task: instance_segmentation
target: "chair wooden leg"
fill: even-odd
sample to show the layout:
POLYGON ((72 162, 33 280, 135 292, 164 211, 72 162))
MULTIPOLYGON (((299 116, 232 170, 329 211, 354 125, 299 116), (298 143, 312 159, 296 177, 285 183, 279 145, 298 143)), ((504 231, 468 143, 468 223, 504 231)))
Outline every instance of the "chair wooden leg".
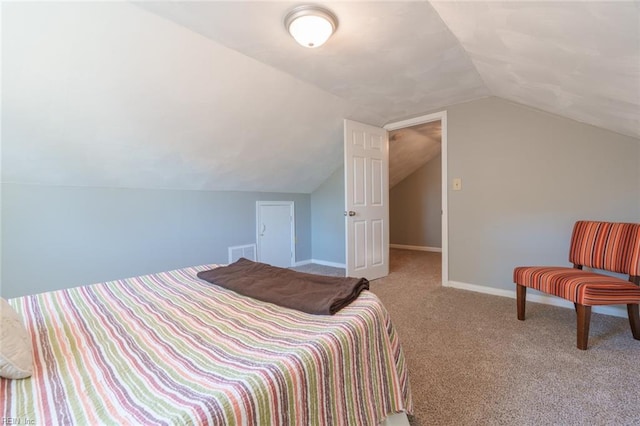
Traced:
POLYGON ((639 304, 628 304, 627 307, 628 312, 628 316, 633 336, 635 340, 640 340, 640 318, 639 311, 640 313, 639 304))
POLYGON ((517 284, 517 316, 518 320, 524 321, 525 319, 526 294, 527 287, 517 284))
POLYGON ((576 304, 577 318, 577 348, 582 350, 586 350, 588 345, 589 330, 591 314, 591 306, 576 304))

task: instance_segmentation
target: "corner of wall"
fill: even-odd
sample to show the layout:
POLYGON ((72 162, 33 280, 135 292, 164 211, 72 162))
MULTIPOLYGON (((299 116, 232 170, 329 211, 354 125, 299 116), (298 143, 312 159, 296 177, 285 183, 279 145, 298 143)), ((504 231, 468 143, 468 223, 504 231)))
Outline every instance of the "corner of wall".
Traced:
POLYGON ((340 164, 336 170, 311 194, 311 241, 312 259, 326 262, 342 264, 345 262, 345 232, 343 210, 344 212, 344 165, 340 164))

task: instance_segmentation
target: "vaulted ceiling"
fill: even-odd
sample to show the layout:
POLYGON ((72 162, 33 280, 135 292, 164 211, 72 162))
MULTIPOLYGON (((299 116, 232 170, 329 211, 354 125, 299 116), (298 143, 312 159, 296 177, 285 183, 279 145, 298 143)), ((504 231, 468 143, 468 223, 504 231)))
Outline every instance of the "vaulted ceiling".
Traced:
POLYGON ((2 181, 67 185, 188 189, 311 192, 342 163, 342 118, 350 118, 379 126, 447 106, 493 95, 627 135, 640 137, 640 10, 637 2, 501 2, 353 1, 325 3, 340 18, 338 32, 320 49, 303 49, 285 31, 282 18, 298 2, 211 2, 169 1, 165 2, 44 2, 2 3, 2 166, 2 181))
POLYGON ((435 121, 395 130, 389 132, 389 187, 392 188, 406 178, 415 172, 421 167, 440 154, 442 146, 441 140, 442 136, 442 129, 440 121, 435 121))

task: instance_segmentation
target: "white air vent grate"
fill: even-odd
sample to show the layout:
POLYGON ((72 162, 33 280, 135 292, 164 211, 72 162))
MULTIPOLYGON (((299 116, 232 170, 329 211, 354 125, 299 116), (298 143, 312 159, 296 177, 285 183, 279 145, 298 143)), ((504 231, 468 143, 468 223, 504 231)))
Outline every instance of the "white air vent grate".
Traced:
POLYGON ((228 248, 228 255, 229 263, 232 263, 243 257, 250 260, 255 261, 256 259, 256 244, 249 244, 247 245, 233 246, 228 248))

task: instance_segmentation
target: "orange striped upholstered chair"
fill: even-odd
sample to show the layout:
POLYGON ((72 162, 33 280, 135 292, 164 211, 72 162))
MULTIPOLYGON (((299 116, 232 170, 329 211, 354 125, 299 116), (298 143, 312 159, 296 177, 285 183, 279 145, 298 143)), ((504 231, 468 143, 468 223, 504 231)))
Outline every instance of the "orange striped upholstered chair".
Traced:
POLYGON ((526 287, 564 298, 573 302, 577 313, 577 348, 587 350, 591 310, 591 306, 626 304, 633 338, 640 341, 640 319, 639 315, 640 293, 640 224, 587 221, 577 221, 574 227, 570 246, 569 261, 574 264, 573 268, 565 267, 518 267, 514 269, 514 281, 517 287, 517 316, 519 320, 525 320, 526 287), (607 275, 589 271, 583 271, 583 267, 630 275, 628 281, 607 275))

